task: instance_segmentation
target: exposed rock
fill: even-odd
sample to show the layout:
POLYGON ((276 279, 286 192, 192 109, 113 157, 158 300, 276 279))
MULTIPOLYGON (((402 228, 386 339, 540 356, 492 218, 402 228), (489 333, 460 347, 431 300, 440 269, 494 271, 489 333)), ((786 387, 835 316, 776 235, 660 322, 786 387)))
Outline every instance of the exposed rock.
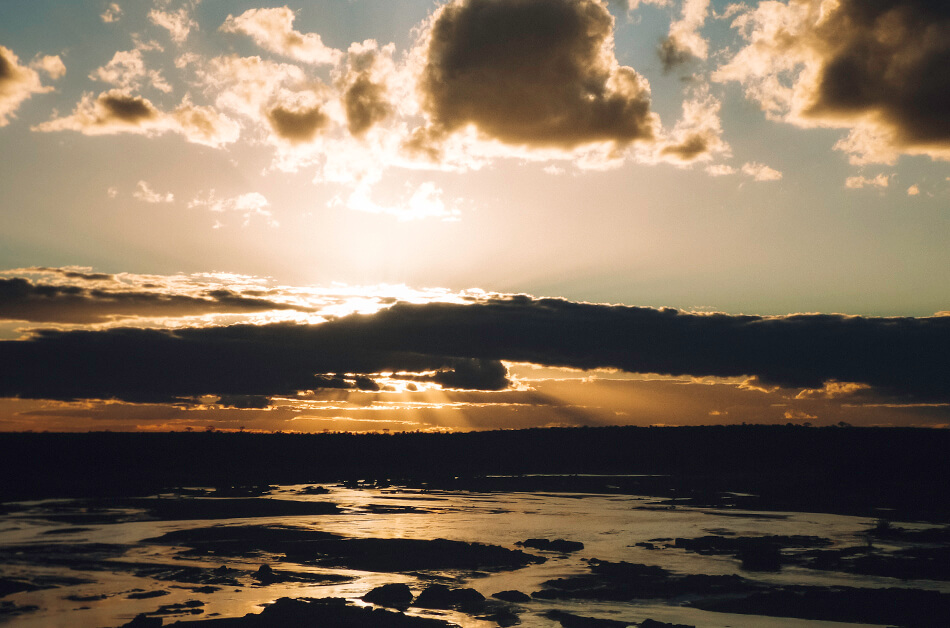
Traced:
POLYGON ((623 621, 585 617, 564 611, 554 610, 550 610, 543 615, 547 618, 559 622, 563 628, 625 628, 631 625, 631 623, 623 621))
POLYGON ((528 595, 520 591, 514 590, 507 590, 509 591, 504 591, 493 594, 491 597, 508 602, 519 603, 529 602, 532 599, 528 595))
POLYGON ((404 610, 412 603, 413 595, 409 586, 403 583, 390 583, 374 588, 361 598, 364 601, 372 603, 380 606, 404 610))
POLYGON ((491 621, 504 628, 507 627, 519 625, 521 622, 520 618, 514 610, 508 607, 501 607, 494 609, 488 613, 475 617, 478 619, 486 621, 491 621))
POLYGON ((197 628, 219 627, 224 628, 312 628, 316 627, 351 628, 459 628, 454 624, 437 619, 413 617, 398 612, 366 607, 357 607, 340 598, 310 599, 298 599, 282 598, 265 608, 260 614, 247 614, 243 618, 229 619, 179 621, 174 625, 180 628, 192 627, 197 628))
POLYGON ((760 586, 735 575, 685 575, 675 574, 660 567, 622 562, 615 563, 591 559, 588 564, 592 573, 551 580, 544 583, 546 588, 532 593, 532 597, 540 599, 588 599, 614 601, 626 601, 639 599, 668 598, 684 595, 710 595, 744 593, 759 590, 760 586))
POLYGON ((562 539, 551 540, 536 538, 532 538, 515 544, 519 546, 532 548, 540 550, 567 553, 578 551, 584 549, 584 544, 580 542, 570 541, 562 539))
POLYGON ((0 618, 9 617, 35 611, 39 608, 34 605, 18 605, 9 601, 2 601, 0 604, 0 618))
POLYGON ((127 599, 147 599, 169 595, 170 592, 165 590, 154 590, 152 591, 137 591, 133 592, 126 596, 127 599))
POLYGON ((942 628, 946 626, 946 618, 950 616, 950 594, 924 590, 895 588, 873 589, 836 587, 787 586, 730 598, 698 600, 690 604, 695 607, 710 611, 784 617, 828 621, 881 624, 893 624, 918 628, 942 628))
POLYGON ((468 613, 476 613, 481 611, 486 603, 483 595, 474 589, 468 588, 453 589, 441 584, 431 584, 419 594, 413 603, 416 607, 446 610, 455 609, 468 613))

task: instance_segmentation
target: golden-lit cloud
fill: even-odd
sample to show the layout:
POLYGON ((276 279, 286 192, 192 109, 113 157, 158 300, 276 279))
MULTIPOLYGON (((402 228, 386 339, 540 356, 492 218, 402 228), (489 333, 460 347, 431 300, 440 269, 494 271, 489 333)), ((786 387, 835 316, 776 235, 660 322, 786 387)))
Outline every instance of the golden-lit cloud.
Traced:
POLYGON ((229 33, 240 33, 251 37, 257 45, 266 50, 310 64, 321 65, 336 65, 342 59, 342 52, 325 45, 320 35, 313 33, 303 34, 293 29, 295 14, 288 6, 271 8, 250 9, 238 16, 229 15, 225 22, 221 25, 220 30, 229 33))
POLYGON ((721 101, 709 94, 708 86, 704 85, 693 91, 693 97, 683 102, 683 114, 668 136, 656 143, 655 150, 655 160, 681 164, 708 161, 716 156, 728 156, 730 152, 729 146, 722 138, 722 129, 719 114, 721 107, 721 101))
POLYGON ((279 223, 275 220, 271 211, 267 209, 270 205, 269 201, 261 194, 257 192, 250 192, 230 198, 218 198, 213 188, 207 195, 197 197, 188 203, 188 208, 205 207, 210 211, 221 214, 226 213, 238 213, 244 218, 243 226, 247 227, 253 217, 261 217, 270 227, 278 227, 279 223))
POLYGON ((31 62, 30 66, 47 74, 51 79, 56 80, 66 75, 67 69, 60 56, 56 55, 39 55, 31 62))
POLYGON ((173 41, 179 44, 183 43, 188 37, 191 31, 198 29, 198 24, 190 15, 191 6, 181 6, 177 11, 168 11, 155 8, 151 9, 148 14, 148 19, 154 24, 167 30, 173 41))
POLYGON ((169 113, 162 112, 147 99, 120 89, 114 89, 94 97, 91 93, 85 93, 71 115, 53 119, 32 127, 33 131, 50 132, 69 130, 88 135, 111 135, 125 133, 153 136, 169 132, 180 134, 189 142, 215 147, 219 147, 236 141, 240 134, 240 127, 235 121, 211 108, 192 104, 187 98, 176 109, 169 113))
POLYGON ((159 70, 147 70, 140 48, 127 51, 118 51, 105 66, 100 67, 89 75, 90 79, 106 82, 122 89, 130 90, 139 88, 144 84, 166 93, 171 92, 172 88, 164 78, 159 70))
POLYGON ((888 175, 882 174, 877 175, 874 177, 867 177, 862 175, 849 177, 845 180, 845 187, 851 189, 858 189, 866 187, 870 187, 887 188, 890 180, 888 175))
POLYGON ((391 44, 380 49, 376 41, 368 40, 364 42, 352 44, 347 52, 347 61, 346 68, 337 81, 340 88, 349 131, 353 136, 360 137, 376 124, 385 120, 395 112, 395 106, 391 103, 388 83, 396 71, 392 58, 395 47, 391 44))
POLYGON ((850 133, 834 146, 848 153, 852 163, 893 163, 900 154, 924 154, 936 159, 950 159, 950 126, 947 115, 950 105, 950 11, 946 3, 921 0, 895 0, 871 3, 860 0, 791 0, 787 3, 765 2, 738 15, 732 24, 748 43, 712 75, 717 81, 738 81, 745 87, 747 97, 758 102, 770 117, 805 127, 845 128, 850 133))
POLYGON ((681 17, 670 24, 669 34, 661 43, 658 50, 660 58, 665 70, 669 70, 676 66, 686 62, 691 58, 706 59, 708 55, 708 43, 699 32, 705 22, 709 9, 710 0, 683 0, 681 17))
POLYGON ((38 73, 34 69, 20 64, 18 56, 11 50, 0 45, 0 127, 6 126, 22 103, 33 95, 53 91, 53 87, 43 86, 38 73))
POLYGON ((279 138, 294 144, 311 142, 319 132, 327 128, 331 122, 330 118, 324 110, 324 104, 318 101, 313 92, 299 92, 292 95, 294 102, 282 102, 275 104, 265 111, 265 115, 273 133, 279 138))
POLYGON ((424 61, 418 85, 422 106, 429 120, 425 136, 416 136, 436 143, 447 136, 471 126, 485 137, 515 146, 568 150, 587 144, 608 143, 622 148, 637 140, 651 140, 656 133, 658 118, 650 109, 650 87, 646 80, 631 67, 621 66, 614 55, 613 19, 603 4, 595 0, 457 0, 440 7, 430 19, 423 36, 424 61))
POLYGON ((115 2, 111 2, 99 17, 105 23, 113 23, 119 20, 123 12, 121 6, 115 2))
POLYGON ((781 180, 783 176, 781 172, 761 163, 753 162, 743 164, 741 171, 751 177, 756 181, 776 181, 781 180))
POLYGON ((174 201, 174 195, 171 193, 161 194, 154 191, 145 180, 140 180, 137 185, 137 189, 133 193, 133 197, 141 201, 152 204, 163 203, 170 203, 174 201))

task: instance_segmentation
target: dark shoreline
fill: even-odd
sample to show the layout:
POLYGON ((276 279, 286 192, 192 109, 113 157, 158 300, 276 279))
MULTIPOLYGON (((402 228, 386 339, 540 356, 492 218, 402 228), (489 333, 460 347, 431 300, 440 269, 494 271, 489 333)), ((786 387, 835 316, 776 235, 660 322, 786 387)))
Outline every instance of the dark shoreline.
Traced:
POLYGON ((459 433, 323 434, 188 433, 0 433, 0 472, 6 480, 0 490, 0 502, 48 497, 145 495, 176 487, 216 486, 221 487, 337 482, 383 485, 387 483, 429 489, 495 491, 612 492, 659 496, 661 506, 690 505, 757 509, 831 512, 905 520, 950 521, 945 458, 950 448, 950 429, 823 427, 745 425, 741 426, 556 428, 459 433))

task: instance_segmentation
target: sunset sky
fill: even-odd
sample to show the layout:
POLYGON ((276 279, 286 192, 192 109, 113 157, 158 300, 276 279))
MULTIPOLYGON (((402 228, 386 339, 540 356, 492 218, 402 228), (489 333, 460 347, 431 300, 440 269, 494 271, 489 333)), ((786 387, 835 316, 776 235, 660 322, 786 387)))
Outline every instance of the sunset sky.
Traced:
POLYGON ((7 0, 0 16, 0 430, 244 429, 273 431, 482 429, 552 425, 779 423, 948 426, 950 412, 950 5, 942 0, 807 0, 730 2, 714 0, 330 0, 292 3, 233 0, 7 0))

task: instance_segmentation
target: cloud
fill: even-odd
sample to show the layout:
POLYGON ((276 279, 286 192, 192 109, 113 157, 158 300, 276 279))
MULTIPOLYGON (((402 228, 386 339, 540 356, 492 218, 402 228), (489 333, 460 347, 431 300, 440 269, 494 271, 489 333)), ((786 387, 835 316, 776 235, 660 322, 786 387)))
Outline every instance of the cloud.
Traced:
POLYGON ((708 165, 705 170, 711 176, 715 177, 732 175, 736 173, 736 169, 734 167, 724 164, 708 165))
POLYGON ((343 205, 352 210, 375 214, 383 214, 395 216, 399 221, 405 221, 432 218, 439 218, 446 221, 458 220, 462 211, 456 206, 446 204, 443 199, 443 190, 432 181, 424 182, 414 189, 410 189, 409 196, 394 203, 380 203, 373 199, 373 187, 378 181, 374 178, 368 178, 356 184, 355 188, 344 201, 340 196, 335 197, 327 204, 331 207, 343 205))
POLYGON ((747 162, 741 168, 742 172, 752 177, 756 181, 776 181, 782 179, 782 173, 766 165, 755 162, 747 162))
POLYGON ((916 184, 912 184, 907 190, 907 194, 910 196, 916 196, 920 194, 920 190, 918 185, 916 184))
POLYGON ((699 161, 707 161, 718 155, 729 155, 730 147, 722 138, 722 130, 720 117, 721 101, 710 95, 707 85, 703 85, 694 91, 693 97, 683 102, 683 117, 677 122, 669 137, 657 142, 655 161, 664 161, 680 164, 687 164, 699 161))
POLYGON ((263 217, 269 226, 276 227, 280 225, 273 217, 272 212, 264 208, 271 206, 269 202, 262 194, 255 192, 246 193, 230 198, 218 198, 213 189, 204 197, 197 197, 187 204, 189 208, 204 207, 215 213, 223 213, 234 212, 244 215, 244 227, 248 226, 252 217, 257 216, 263 217))
POLYGON ((123 12, 121 6, 117 3, 113 2, 108 5, 104 12, 100 15, 100 19, 105 23, 112 23, 119 20, 123 12))
POLYGON ((214 147, 220 147, 238 140, 241 127, 231 119, 209 107, 195 106, 186 98, 181 105, 170 113, 161 112, 146 98, 134 95, 122 89, 114 89, 94 97, 89 92, 84 95, 71 115, 53 119, 33 127, 33 131, 50 132, 67 130, 76 131, 86 135, 108 135, 127 133, 151 136, 172 132, 182 135, 187 141, 214 147))
POLYGON ((293 29, 295 14, 289 7, 250 9, 239 16, 229 15, 220 28, 223 32, 244 34, 250 36, 258 46, 266 50, 307 63, 318 65, 335 65, 342 60, 342 52, 324 45, 320 35, 312 33, 303 34, 293 29))
POLYGON ((133 193, 133 197, 144 202, 153 204, 162 203, 170 203, 174 201, 174 196, 171 192, 164 195, 158 193, 151 189, 146 181, 140 180, 137 185, 137 189, 133 193))
POLYGON ((172 40, 179 44, 183 43, 189 35, 192 29, 197 30, 199 25, 193 20, 189 14, 189 7, 185 6, 174 12, 155 9, 150 10, 148 14, 148 19, 154 24, 168 30, 172 40))
POLYGON ((705 22, 709 9, 710 0, 684 0, 680 19, 671 23, 669 34, 660 44, 658 54, 666 72, 694 57, 701 59, 706 59, 708 55, 708 42, 698 33, 705 22))
POLYGON ((282 324, 151 330, 121 328, 94 332, 40 332, 29 340, 0 342, 0 362, 19 366, 0 380, 0 396, 66 399, 83 398, 158 399, 206 395, 284 395, 320 387, 323 378, 339 372, 370 377, 380 373, 415 372, 454 387, 499 388, 504 361, 585 369, 612 368, 635 373, 728 377, 753 376, 760 386, 836 391, 831 382, 848 382, 851 387, 866 385, 906 402, 950 401, 950 373, 946 358, 950 350, 950 318, 876 318, 838 315, 742 316, 685 313, 677 310, 575 303, 563 300, 514 296, 464 304, 438 303, 418 304, 398 303, 373 315, 352 315, 316 325, 282 324))
POLYGON ((117 51, 109 62, 104 66, 100 67, 89 75, 90 79, 105 82, 126 90, 137 89, 145 83, 163 92, 168 93, 172 91, 171 86, 167 83, 159 70, 147 70, 140 49, 137 48, 129 51, 117 51))
POLYGON ((950 159, 950 25, 950 4, 929 0, 889 0, 875 3, 862 0, 791 0, 787 3, 761 2, 756 9, 741 13, 733 23, 748 43, 712 75, 715 80, 741 82, 749 98, 758 102, 769 116, 805 127, 849 128, 849 134, 834 146, 850 154, 851 163, 893 163, 900 154, 924 154, 936 159, 950 159))
POLYGON ((28 99, 34 94, 45 93, 53 91, 52 87, 43 86, 37 72, 32 68, 20 65, 18 56, 5 46, 0 46, 0 127, 6 126, 22 103, 28 99))
MULTIPOLYGON (((422 105, 430 123, 417 137, 437 142, 472 125, 483 136, 509 145, 536 148, 570 149, 591 143, 608 143, 622 148, 637 140, 652 140, 658 125, 658 117, 650 111, 650 90, 648 82, 632 68, 619 65, 613 51, 613 19, 603 4, 595 0, 456 0, 440 7, 431 18, 421 40, 423 63, 418 84, 422 105)), ((417 148, 426 148, 422 142, 416 141, 417 148)))
POLYGON ((124 285, 108 274, 71 271, 67 269, 40 269, 31 270, 59 275, 73 281, 65 285, 48 282, 34 282, 21 277, 0 278, 0 319, 44 323, 95 324, 123 318, 193 316, 213 313, 241 313, 277 310, 294 310, 309 311, 309 308, 241 294, 230 290, 222 289, 200 291, 191 295, 175 294, 124 285), (93 289, 81 282, 97 284, 93 289))
POLYGON ((31 67, 45 72, 51 79, 56 80, 64 76, 67 71, 65 64, 59 56, 53 55, 38 56, 31 64, 31 67))
POLYGON ((395 108, 391 102, 386 79, 395 72, 392 57, 395 47, 391 44, 380 50, 375 40, 367 40, 361 44, 355 43, 350 46, 347 55, 347 69, 338 81, 341 91, 349 131, 353 136, 361 137, 373 126, 385 120, 395 112, 395 108))
POLYGON ((856 176, 848 177, 845 182, 845 186, 850 189, 857 189, 867 187, 872 187, 887 188, 889 184, 889 179, 888 175, 883 174, 879 174, 873 178, 862 176, 856 176))

